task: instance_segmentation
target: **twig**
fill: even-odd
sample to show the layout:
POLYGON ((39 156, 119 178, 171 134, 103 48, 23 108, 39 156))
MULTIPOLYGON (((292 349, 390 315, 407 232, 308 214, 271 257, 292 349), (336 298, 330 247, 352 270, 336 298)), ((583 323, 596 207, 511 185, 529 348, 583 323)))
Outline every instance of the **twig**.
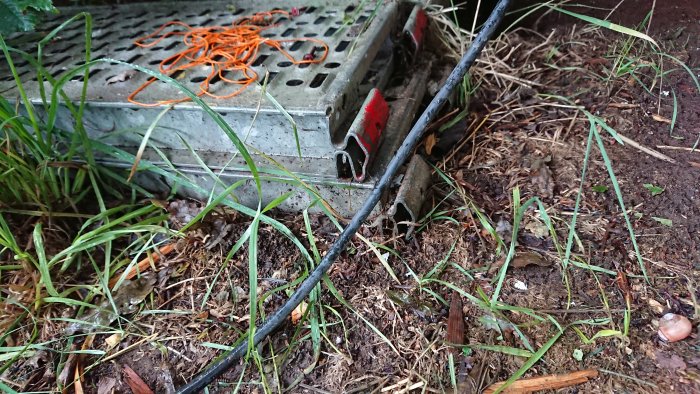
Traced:
POLYGON ((655 388, 659 387, 656 384, 639 379, 631 376, 616 372, 607 370, 605 369, 599 369, 600 372, 611 375, 631 380, 639 384, 647 385, 655 388))
POLYGON ((621 109, 628 109, 639 108, 640 106, 639 104, 621 103, 609 103, 607 106, 609 107, 621 109))
MULTIPOLYGON (((598 371, 595 369, 590 369, 558 375, 548 375, 539 377, 517 380, 502 391, 506 393, 528 393, 543 390, 552 390, 571 386, 587 382, 590 379, 598 376, 598 371)), ((498 382, 488 387, 484 392, 486 394, 493 394, 506 382, 498 382)))
POLYGON ((175 248, 175 243, 170 243, 161 247, 158 252, 154 252, 149 256, 145 258, 140 261, 127 272, 121 275, 116 275, 111 278, 109 282, 109 287, 113 288, 123 275, 123 279, 130 279, 134 278, 137 274, 146 270, 150 265, 152 260, 154 263, 159 261, 161 257, 166 255, 172 252, 175 248))
POLYGON ((618 132, 617 134, 620 139, 626 144, 628 144, 633 147, 653 157, 675 164, 676 160, 673 159, 668 156, 650 148, 646 147, 627 137, 623 135, 618 132))
POLYGON ((610 312, 621 313, 627 311, 623 307, 618 309, 613 309, 605 310, 601 309, 597 310, 593 309, 538 309, 535 311, 539 313, 560 314, 577 314, 581 313, 582 314, 603 313, 610 312))
POLYGON ((681 150, 691 152, 695 152, 700 153, 700 150, 699 150, 695 148, 682 147, 674 146, 659 145, 655 146, 659 149, 676 150, 681 150))
POLYGON ((300 387, 313 392, 321 394, 330 394, 330 392, 307 385, 303 383, 300 383, 299 385, 300 387))

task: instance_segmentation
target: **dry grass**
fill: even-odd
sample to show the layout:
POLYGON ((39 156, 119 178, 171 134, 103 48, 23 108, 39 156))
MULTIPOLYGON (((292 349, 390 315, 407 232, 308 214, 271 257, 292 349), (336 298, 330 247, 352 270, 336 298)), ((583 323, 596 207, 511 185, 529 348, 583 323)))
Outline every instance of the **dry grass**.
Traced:
MULTIPOLYGON (((495 229, 500 220, 513 225, 513 189, 517 187, 523 198, 541 197, 560 243, 566 239, 577 194, 582 193, 571 260, 593 264, 599 272, 578 267, 562 268, 560 245, 548 235, 536 208, 523 213, 520 252, 540 253, 545 266, 511 269, 500 299, 511 309, 486 311, 476 303, 465 303, 467 334, 471 345, 500 345, 525 352, 528 343, 537 351, 557 332, 550 321, 538 321, 531 316, 550 316, 563 325, 582 319, 609 318, 605 326, 580 325, 581 332, 590 338, 602 329, 621 330, 626 307, 614 280, 620 267, 632 275, 634 293, 641 300, 655 299, 656 289, 646 286, 625 251, 616 254, 612 239, 625 235, 619 210, 590 188, 605 181, 605 166, 599 153, 588 159, 593 179, 580 189, 581 167, 584 160, 587 120, 581 109, 596 113, 625 130, 625 118, 637 110, 628 81, 608 81, 605 73, 607 51, 613 40, 599 28, 577 25, 543 35, 523 27, 501 35, 489 45, 471 72, 468 85, 470 110, 455 148, 435 164, 449 180, 435 185, 433 205, 442 204, 425 220, 431 223, 410 242, 391 237, 376 229, 364 228, 363 235, 373 243, 393 249, 402 257, 388 257, 401 283, 395 285, 365 242, 355 242, 328 275, 348 304, 389 338, 398 355, 328 289, 322 291, 320 304, 326 317, 321 360, 312 370, 303 370, 313 364, 309 326, 287 324, 259 347, 259 358, 226 373, 211 389, 231 389, 241 378, 241 392, 276 391, 301 378, 296 390, 343 392, 442 392, 449 389, 448 347, 445 343, 445 302, 451 290, 438 283, 419 281, 438 265, 446 266, 438 278, 475 296, 491 296, 506 251, 478 219, 477 208, 495 229), (400 303, 388 295, 390 291, 408 296, 400 303), (515 279, 529 285, 527 293, 517 289, 515 279), (614 251, 600 255, 596 249, 614 251)), ((163 374, 145 377, 149 385, 164 391, 168 381, 183 382, 207 365, 223 347, 244 336, 250 322, 247 262, 244 248, 228 262, 225 255, 249 224, 249 219, 218 211, 179 243, 176 253, 162 260, 160 280, 140 311, 123 324, 120 345, 112 350, 100 335, 91 349, 106 352, 88 367, 88 386, 94 388, 119 371, 120 362, 143 362, 143 368, 161 365, 163 374)), ((642 302, 635 304, 635 316, 640 322, 629 337, 611 337, 588 343, 569 330, 528 373, 541 374, 596 367, 614 371, 580 387, 582 392, 649 391, 649 373, 628 377, 653 364, 646 353, 652 352, 653 313, 642 302), (580 363, 571 356, 573 349, 580 349, 588 356, 580 363)), ((264 225, 260 228, 259 312, 269 315, 287 298, 288 289, 305 271, 296 247, 264 225)), ((469 365, 471 385, 481 388, 514 375, 528 358, 474 347, 460 362, 469 365)), ((59 363, 44 352, 18 362, 2 376, 24 390, 48 390, 54 387, 51 376, 59 363)), ((451 10, 432 9, 434 35, 445 46, 448 59, 456 60, 472 35, 450 23, 451 10)), ((59 324, 48 319, 34 340, 57 352, 68 347, 59 324)), ((338 232, 323 216, 312 217, 312 238, 322 255, 338 232)), ((653 258, 654 240, 642 238, 642 254, 651 265, 655 280, 664 280, 659 273, 683 272, 653 258)), ((306 236, 300 215, 279 217, 301 240, 306 236)), ((24 326, 14 337, 17 345, 30 336, 32 326, 24 326)), ((46 316, 73 315, 73 310, 45 308, 46 316)), ((17 297, 18 304, 29 305, 34 298, 26 291, 17 297)), ((27 285, 26 279, 3 277, 3 283, 27 285)), ((6 306, 13 313, 22 313, 16 306, 6 306)), ((659 386, 666 387, 665 377, 659 377, 659 386)), ((642 209, 636 204, 629 212, 642 209)))

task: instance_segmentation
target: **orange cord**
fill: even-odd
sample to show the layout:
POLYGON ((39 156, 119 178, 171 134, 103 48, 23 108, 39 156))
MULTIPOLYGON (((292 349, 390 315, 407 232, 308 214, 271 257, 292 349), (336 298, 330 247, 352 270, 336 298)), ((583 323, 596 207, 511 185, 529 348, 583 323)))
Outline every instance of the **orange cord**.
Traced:
MULTIPOLYGON (((231 98, 239 94, 258 79, 258 75, 251 67, 256 58, 261 45, 266 45, 277 50, 293 64, 323 63, 328 53, 328 45, 319 39, 309 38, 295 38, 278 40, 262 37, 261 32, 275 26, 272 22, 277 14, 289 18, 291 14, 282 10, 267 11, 236 19, 231 26, 192 27, 180 21, 168 21, 152 33, 133 41, 138 47, 147 48, 154 46, 166 38, 172 36, 181 36, 187 48, 161 61, 159 67, 160 72, 169 76, 197 66, 205 66, 211 69, 205 80, 200 83, 197 97, 205 95, 219 99, 231 98), (305 56, 299 61, 282 47, 287 42, 310 41, 323 47, 323 53, 319 56, 305 56), (217 95, 209 91, 211 81, 214 79, 241 86, 232 93, 225 95, 217 95), (230 79, 225 76, 231 72, 237 72, 241 76, 237 79, 230 79), (163 32, 171 26, 183 28, 163 32)), ((158 79, 150 78, 127 97, 128 101, 135 104, 148 107, 167 105, 188 101, 189 97, 178 99, 164 100, 153 103, 144 103, 136 100, 136 96, 158 79)))

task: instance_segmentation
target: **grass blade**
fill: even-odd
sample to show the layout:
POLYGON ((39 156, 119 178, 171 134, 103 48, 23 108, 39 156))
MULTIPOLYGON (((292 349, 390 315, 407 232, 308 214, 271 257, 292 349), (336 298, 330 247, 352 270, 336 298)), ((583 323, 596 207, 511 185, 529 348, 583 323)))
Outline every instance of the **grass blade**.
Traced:
POLYGON ((652 44, 657 48, 660 46, 651 37, 646 34, 637 31, 608 21, 585 15, 562 9, 555 6, 548 6, 552 9, 595 25, 620 33, 642 39, 652 44))
POLYGON ((50 273, 49 264, 46 257, 45 252, 42 235, 42 225, 40 221, 35 226, 33 233, 33 240, 38 260, 38 269, 41 275, 41 280, 50 296, 56 297, 60 297, 53 285, 50 273))

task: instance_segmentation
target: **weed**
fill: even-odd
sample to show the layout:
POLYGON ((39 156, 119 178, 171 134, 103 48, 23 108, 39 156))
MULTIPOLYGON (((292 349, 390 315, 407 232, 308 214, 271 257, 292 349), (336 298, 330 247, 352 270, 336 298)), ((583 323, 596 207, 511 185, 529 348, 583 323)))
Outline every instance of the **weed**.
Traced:
MULTIPOLYGON (((40 313, 40 308, 60 304, 79 308, 79 314, 95 307, 89 301, 103 294, 117 312, 112 293, 123 279, 119 279, 113 289, 108 286, 110 279, 121 270, 126 273, 134 267, 140 256, 156 245, 154 234, 162 233, 168 238, 177 235, 168 229, 166 223, 168 217, 158 205, 136 203, 137 198, 152 195, 130 182, 137 171, 153 173, 168 179, 175 188, 188 188, 210 196, 210 203, 179 233, 181 234, 222 203, 252 218, 249 228, 230 251, 223 267, 244 245, 248 245, 249 290, 251 325, 248 335, 254 335, 254 326, 258 312, 257 289, 258 229, 264 223, 281 232, 299 248, 305 261, 313 261, 303 244, 281 223, 265 214, 290 197, 286 194, 255 210, 240 205, 231 194, 244 182, 225 185, 201 160, 197 161, 215 183, 225 187, 218 193, 203 189, 182 173, 161 168, 142 158, 152 132, 169 108, 165 108, 145 131, 138 151, 133 154, 88 138, 81 122, 89 69, 99 63, 121 63, 116 60, 90 58, 91 16, 83 13, 67 21, 49 33, 39 44, 35 57, 7 46, 0 35, 0 45, 17 84, 20 98, 16 106, 4 98, 0 99, 0 129, 3 133, 0 155, 0 180, 12 187, 0 189, 0 255, 11 253, 19 264, 2 264, 3 280, 25 273, 38 273, 31 310, 18 303, 18 313, 3 323, 3 328, 17 327, 25 319, 40 313), (80 20, 84 20, 86 42, 85 63, 63 73, 55 79, 42 65, 42 47, 62 30, 80 20), (39 112, 27 96, 12 60, 12 54, 18 54, 34 66, 40 87, 45 80, 51 87, 49 91, 41 90, 42 101, 39 112), (45 218, 74 218, 80 221, 77 230, 69 229, 68 240, 61 250, 55 252, 53 242, 48 246, 47 229, 54 229, 54 223, 45 224, 45 218), (31 248, 24 247, 13 230, 18 215, 30 215, 34 220, 31 248), (82 98, 75 104, 70 102, 63 92, 63 86, 77 74, 83 74, 82 98), (59 102, 67 107, 75 119, 75 129, 69 132, 56 127, 59 102), (117 162, 132 163, 130 174, 100 165, 94 153, 117 162), (83 274, 95 281, 94 285, 67 285, 66 276, 86 268, 83 274), (82 302, 74 298, 78 290, 86 287, 89 291, 82 302), (125 196, 131 195, 131 202, 124 202, 125 196), (133 258, 123 258, 133 253, 133 258)), ((221 116, 176 81, 158 73, 135 66, 128 65, 162 80, 191 97, 226 133, 248 165, 257 189, 261 190, 261 177, 245 145, 221 116)), ((28 357, 33 345, 31 339, 24 348, 2 351, 3 369, 8 369, 19 357, 28 357)), ((320 332, 314 328, 313 342, 316 349, 320 349, 320 332)), ((317 305, 318 291, 314 295, 312 311, 320 313, 323 309, 317 305)), ((261 361, 256 349, 249 349, 253 359, 261 361)), ((320 327, 315 316, 312 325, 320 327)), ((80 317, 70 320, 81 322, 80 317)))

